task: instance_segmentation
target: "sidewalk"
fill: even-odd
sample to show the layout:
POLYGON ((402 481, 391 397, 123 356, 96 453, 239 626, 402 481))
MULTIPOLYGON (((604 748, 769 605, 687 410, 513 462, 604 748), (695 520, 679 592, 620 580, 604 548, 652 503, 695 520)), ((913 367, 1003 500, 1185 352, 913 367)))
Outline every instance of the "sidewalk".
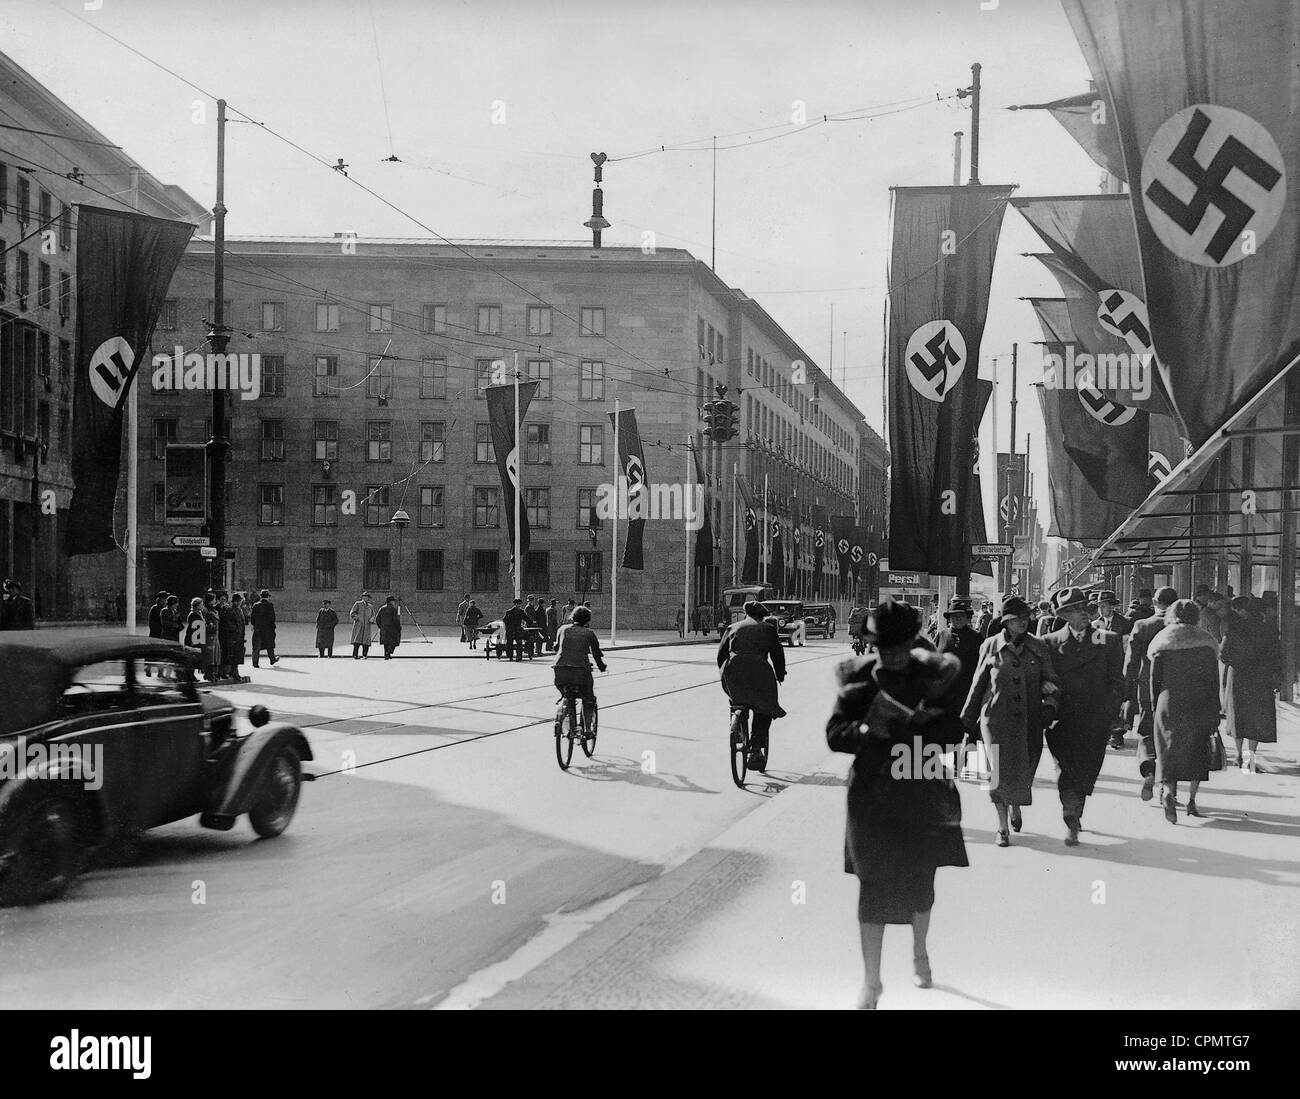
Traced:
MULTIPOLYGON (((1157 803, 1140 802, 1132 749, 1109 753, 1078 848, 1065 848, 1050 756, 1035 785, 1035 800, 1009 850, 993 846, 994 812, 977 784, 959 783, 970 868, 940 870, 930 941, 935 988, 921 991, 911 984, 909 929, 890 926, 885 935, 882 1008, 1247 1008, 1300 1006, 1296 889, 1300 884, 1300 821, 1294 798, 1300 786, 1300 709, 1282 706, 1278 742, 1262 754, 1269 774, 1214 773, 1197 798, 1206 818, 1167 823, 1157 803)), ((841 868, 847 756, 829 754, 818 769, 747 815, 698 854, 648 885, 577 941, 480 1005, 492 1008, 845 1008, 853 1006, 862 980, 856 917, 857 882, 841 868)))

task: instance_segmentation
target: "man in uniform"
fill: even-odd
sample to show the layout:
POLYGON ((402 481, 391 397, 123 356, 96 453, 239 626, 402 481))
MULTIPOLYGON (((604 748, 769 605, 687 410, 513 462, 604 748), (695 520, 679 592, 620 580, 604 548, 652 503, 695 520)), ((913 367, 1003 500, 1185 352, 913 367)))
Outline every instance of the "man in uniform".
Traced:
POLYGON ((1124 697, 1123 652, 1118 635, 1098 628, 1090 621, 1087 598, 1082 589, 1070 587, 1057 594, 1054 608, 1066 626, 1043 637, 1061 684, 1059 717, 1046 734, 1047 744, 1059 767, 1058 789, 1066 831, 1065 845, 1076 846, 1086 797, 1091 794, 1103 763, 1111 725, 1124 697))
POLYGON ((1138 713, 1137 734, 1139 739, 1137 753, 1140 774, 1143 781, 1139 797, 1144 801, 1152 800, 1156 762, 1154 744, 1154 723, 1153 704, 1150 694, 1151 662, 1148 656, 1149 645, 1158 633, 1165 628, 1165 611, 1178 600, 1178 592, 1173 587, 1163 587, 1155 594, 1156 606, 1150 616, 1134 624, 1130 634, 1124 669, 1129 707, 1138 713))
POLYGON ((509 659, 514 662, 522 662, 522 650, 524 639, 524 628, 527 624, 527 617, 520 599, 513 599, 513 605, 503 616, 506 649, 509 659))

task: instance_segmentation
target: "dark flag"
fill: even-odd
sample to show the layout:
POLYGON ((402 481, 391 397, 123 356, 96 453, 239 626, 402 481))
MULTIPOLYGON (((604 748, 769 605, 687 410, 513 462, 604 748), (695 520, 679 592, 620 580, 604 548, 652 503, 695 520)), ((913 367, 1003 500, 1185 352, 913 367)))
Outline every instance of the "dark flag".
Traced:
POLYGON ((889 555, 891 568, 956 576, 964 566, 972 494, 970 443, 976 429, 977 396, 976 376, 995 252, 1010 187, 975 186, 895 188, 888 324, 891 477, 889 555))
POLYGON ((870 535, 866 527, 856 526, 852 529, 852 543, 850 551, 850 565, 852 578, 853 594, 855 599, 862 569, 866 561, 869 550, 870 535))
POLYGON ((701 462, 699 447, 692 447, 695 467, 696 484, 702 487, 699 496, 703 503, 703 512, 701 525, 697 531, 693 556, 694 564, 700 567, 711 567, 714 563, 714 549, 711 516, 712 507, 708 481, 701 462))
POLYGON ((1045 336, 1045 351, 1057 360, 1044 370, 1045 384, 1063 397, 1057 406, 1063 435, 1060 441, 1099 497, 1132 509, 1140 505, 1149 493, 1148 474, 1149 414, 1133 407, 1119 404, 1088 383, 1087 368, 1078 370, 1072 378, 1075 341, 1064 299, 1030 298, 1045 336))
POLYGON ((634 409, 628 408, 608 415, 617 432, 619 469, 627 484, 628 529, 622 567, 632 570, 644 571, 643 538, 646 518, 648 514, 650 491, 645 468, 643 450, 636 421, 634 409))
POLYGON ((1109 106, 1099 91, 1091 90, 1081 94, 1043 103, 1014 106, 1011 110, 1047 110, 1081 146, 1099 167, 1122 180, 1127 180, 1119 139, 1109 106))
POLYGON ((851 516, 835 516, 832 520, 832 531, 838 564, 839 576, 836 595, 843 597, 850 574, 851 561, 850 557, 853 541, 855 519, 851 516))
POLYGON ((811 583, 813 598, 819 598, 822 593, 822 579, 826 561, 827 517, 825 506, 815 505, 813 509, 814 533, 814 558, 811 583))
MULTIPOLYGON (((972 491, 967 540, 972 544, 988 542, 981 480, 978 472, 980 455, 979 429, 992 394, 993 384, 990 380, 978 379, 975 431, 972 437, 971 462, 972 468, 972 491)), ((992 567, 987 561, 971 562, 971 572, 993 577, 992 567)))
POLYGON ((147 354, 152 333, 173 276, 195 227, 189 224, 81 205, 77 217, 77 331, 73 403, 71 468, 74 486, 68 517, 65 550, 68 555, 101 553, 115 549, 113 514, 119 476, 123 419, 127 395, 147 354))
MULTIPOLYGON (((514 525, 515 495, 519 482, 519 454, 515 438, 515 386, 513 382, 507 385, 493 385, 485 388, 490 425, 490 432, 503 492, 503 505, 507 518, 507 524, 513 563, 515 539, 514 525)), ((522 428, 528 407, 538 387, 538 382, 521 382, 518 386, 518 420, 522 428)), ((530 531, 525 507, 520 507, 519 549, 521 557, 528 552, 530 544, 530 531)))
POLYGON ((792 539, 790 569, 790 580, 788 590, 791 596, 797 598, 801 596, 800 587, 800 567, 802 562, 801 558, 803 547, 801 526, 796 521, 792 531, 792 539))
POLYGON ((779 594, 786 594, 785 564, 781 525, 779 520, 773 519, 771 523, 771 541, 770 560, 768 574, 768 582, 776 589, 779 594))
POLYGON ((743 473, 736 476, 737 485, 744 507, 744 519, 745 553, 741 573, 741 582, 747 584, 756 582, 759 577, 759 542, 758 521, 753 494, 743 473))
POLYGON ((1295 109, 1295 74, 1300 61, 1300 15, 1293 0, 1153 0, 1140 4, 1106 0, 1064 0, 1065 11, 1094 77, 1114 111, 1133 204, 1152 334, 1178 413, 1197 447, 1300 354, 1300 115, 1295 109))
POLYGON ((1181 434, 1176 423, 1171 417, 1153 414, 1150 418, 1149 457, 1148 470, 1152 489, 1160 483, 1191 453, 1187 441, 1181 434))

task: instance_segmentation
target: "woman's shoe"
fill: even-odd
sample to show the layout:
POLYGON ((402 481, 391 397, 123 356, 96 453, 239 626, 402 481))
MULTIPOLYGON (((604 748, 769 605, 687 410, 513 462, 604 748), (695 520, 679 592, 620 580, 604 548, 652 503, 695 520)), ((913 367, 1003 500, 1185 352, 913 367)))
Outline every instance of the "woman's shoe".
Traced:
POLYGON ((863 1010, 872 1010, 876 1009, 879 998, 883 991, 883 984, 865 985, 859 996, 856 1007, 863 1010))
POLYGON ((1162 802, 1164 809, 1164 814, 1167 821, 1172 824, 1177 822, 1177 818, 1176 801, 1172 792, 1166 790, 1162 796, 1162 802))
POLYGON ((932 975, 928 956, 914 958, 914 971, 913 982, 918 988, 927 989, 932 987, 932 975))
POLYGON ((1010 847, 1008 831, 1002 830, 998 830, 996 833, 996 837, 995 842, 998 847, 1010 847))
POLYGON ((1186 810, 1187 815, 1191 817, 1195 817, 1199 818, 1203 816, 1199 809, 1194 801, 1189 801, 1186 810))
POLYGON ((1023 824, 1022 815, 1019 807, 1016 806, 1011 808, 1010 817, 1010 823, 1013 830, 1018 833, 1020 832, 1023 824))

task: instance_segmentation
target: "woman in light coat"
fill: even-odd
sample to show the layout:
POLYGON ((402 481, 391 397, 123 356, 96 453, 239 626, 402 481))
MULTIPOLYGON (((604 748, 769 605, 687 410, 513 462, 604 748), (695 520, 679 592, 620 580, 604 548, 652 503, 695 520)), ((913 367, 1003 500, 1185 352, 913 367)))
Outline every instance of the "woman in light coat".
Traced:
POLYGON ((374 610, 370 601, 371 597, 370 592, 363 592, 360 598, 353 605, 350 612, 350 618, 353 623, 351 638, 354 659, 368 658, 368 651, 371 644, 371 634, 374 616, 374 610))
POLYGON ((1209 777, 1210 744, 1218 725, 1218 646, 1208 632, 1200 628, 1201 608, 1192 600, 1178 600, 1166 610, 1166 627, 1155 636, 1147 650, 1151 665, 1151 696, 1153 703, 1156 776, 1167 821, 1176 823, 1177 782, 1184 780, 1191 782, 1186 811, 1189 816, 1201 817, 1195 801, 1199 785, 1209 777))

